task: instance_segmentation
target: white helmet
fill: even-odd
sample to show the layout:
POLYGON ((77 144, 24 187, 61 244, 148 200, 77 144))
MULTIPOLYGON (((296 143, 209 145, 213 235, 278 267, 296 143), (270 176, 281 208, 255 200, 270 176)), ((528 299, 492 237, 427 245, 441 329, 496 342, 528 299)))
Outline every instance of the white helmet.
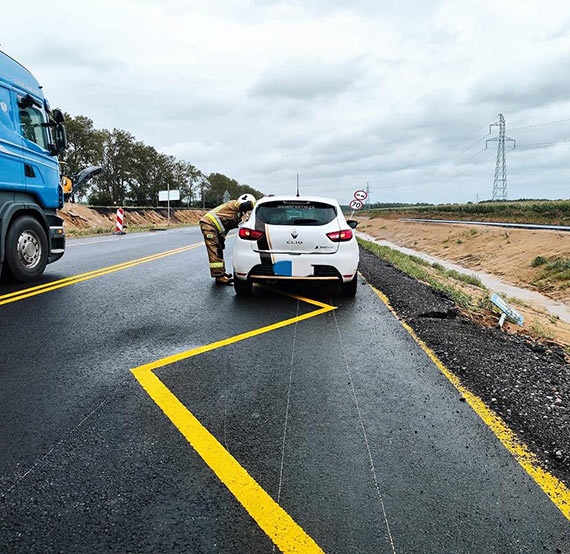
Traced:
POLYGON ((255 197, 251 194, 243 194, 238 197, 238 201, 240 205, 244 204, 248 202, 251 202, 252 207, 254 207, 256 203, 256 201, 255 197))

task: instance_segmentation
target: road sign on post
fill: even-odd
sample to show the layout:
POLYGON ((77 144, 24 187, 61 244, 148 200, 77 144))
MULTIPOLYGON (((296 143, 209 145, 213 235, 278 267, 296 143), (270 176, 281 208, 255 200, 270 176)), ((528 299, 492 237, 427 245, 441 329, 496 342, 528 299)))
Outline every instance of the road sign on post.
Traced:
POLYGON ((491 298, 491 302, 499 308, 503 314, 501 317, 502 322, 504 322, 504 315, 519 325, 522 326, 524 322, 524 318, 522 314, 521 314, 513 308, 504 300, 498 295, 494 293, 491 298))
POLYGON ((355 191, 354 196, 355 199, 360 201, 362 202, 367 199, 368 195, 366 191, 364 190, 358 189, 360 190, 355 191))
POLYGON ((228 190, 227 189, 224 193, 223 198, 223 203, 227 203, 230 199, 230 194, 228 190))
POLYGON ((359 200, 355 199, 351 201, 349 205, 353 210, 358 210, 362 209, 363 205, 363 203, 359 200))
POLYGON ((170 201, 176 201, 180 200, 180 190, 171 190, 169 189, 165 191, 159 191, 159 201, 167 201, 168 221, 168 226, 170 226, 170 201))

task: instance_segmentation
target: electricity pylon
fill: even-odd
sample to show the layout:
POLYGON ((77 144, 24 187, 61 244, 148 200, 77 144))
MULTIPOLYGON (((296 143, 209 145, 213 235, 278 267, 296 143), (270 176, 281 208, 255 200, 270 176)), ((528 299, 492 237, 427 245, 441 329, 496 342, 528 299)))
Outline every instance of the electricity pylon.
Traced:
POLYGON ((499 120, 489 125, 489 134, 491 133, 491 129, 494 125, 499 127, 499 135, 492 139, 488 139, 486 142, 486 149, 489 142, 495 141, 498 143, 496 164, 493 188, 492 200, 507 200, 507 173, 506 166, 505 141, 513 142, 513 149, 516 148, 516 140, 505 136, 506 128, 506 123, 503 114, 498 114, 498 119, 499 120))

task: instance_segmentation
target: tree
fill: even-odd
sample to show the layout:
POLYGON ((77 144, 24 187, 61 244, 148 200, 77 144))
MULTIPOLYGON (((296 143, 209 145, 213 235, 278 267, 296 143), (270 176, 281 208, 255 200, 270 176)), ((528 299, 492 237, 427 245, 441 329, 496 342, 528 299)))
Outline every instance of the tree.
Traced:
POLYGON ((212 207, 222 202, 223 195, 227 189, 231 198, 237 198, 240 194, 249 193, 259 198, 262 194, 248 185, 243 185, 221 173, 211 173, 207 178, 200 170, 190 163, 159 152, 153 147, 136 140, 132 133, 119 129, 95 129, 92 120, 84 116, 72 116, 66 113, 66 125, 68 133, 69 149, 60 156, 63 174, 71 177, 88 166, 101 165, 104 171, 91 181, 81 194, 88 197, 89 203, 93 205, 119 205, 128 204, 142 206, 159 206, 158 196, 159 190, 180 190, 181 200, 173 205, 194 205, 212 207))

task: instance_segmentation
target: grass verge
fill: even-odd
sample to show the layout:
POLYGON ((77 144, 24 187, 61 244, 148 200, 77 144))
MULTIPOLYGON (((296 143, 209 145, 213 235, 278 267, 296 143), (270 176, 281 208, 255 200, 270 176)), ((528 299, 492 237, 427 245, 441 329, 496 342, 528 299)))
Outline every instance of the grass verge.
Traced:
MULTIPOLYGON (((466 309, 474 308, 474 304, 472 296, 449 283, 446 279, 451 278, 457 279, 464 282, 469 282, 463 279, 471 277, 452 270, 447 270, 439 264, 431 264, 425 260, 412 255, 408 255, 383 245, 379 245, 373 242, 358 238, 357 239, 360 245, 364 248, 390 263, 409 276, 414 278, 427 284, 436 290, 440 290, 446 293, 460 306, 466 309), (434 273, 430 272, 428 268, 435 269, 434 273)), ((480 287, 484 286, 479 281, 480 287)))

